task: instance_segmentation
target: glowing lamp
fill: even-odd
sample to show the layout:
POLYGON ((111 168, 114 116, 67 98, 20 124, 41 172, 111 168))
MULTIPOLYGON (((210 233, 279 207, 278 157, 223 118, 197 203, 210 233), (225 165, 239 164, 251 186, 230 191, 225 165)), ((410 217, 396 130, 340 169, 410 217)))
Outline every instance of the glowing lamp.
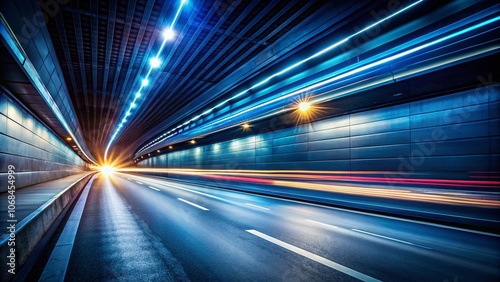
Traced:
POLYGON ((298 106, 299 110, 303 112, 307 112, 311 107, 311 104, 308 102, 300 102, 298 106))
POLYGON ((173 40, 175 37, 175 32, 170 28, 166 29, 163 33, 163 36, 165 40, 170 41, 168 40, 173 40))
POLYGON ((150 64, 152 68, 157 68, 161 65, 161 61, 156 57, 154 57, 150 59, 150 64))

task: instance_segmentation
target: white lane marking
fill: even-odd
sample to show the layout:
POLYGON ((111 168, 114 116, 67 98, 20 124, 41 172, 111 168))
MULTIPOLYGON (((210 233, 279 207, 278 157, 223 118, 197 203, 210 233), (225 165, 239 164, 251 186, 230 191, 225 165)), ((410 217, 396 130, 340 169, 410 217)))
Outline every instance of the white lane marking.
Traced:
POLYGON ((39 281, 63 281, 68 267, 70 258, 80 221, 85 207, 89 192, 95 179, 93 176, 87 183, 67 221, 61 234, 48 260, 39 281))
POLYGON ((207 211, 210 210, 206 208, 196 204, 188 201, 181 198, 179 198, 177 199, 183 202, 198 208, 203 210, 207 211))
POLYGON ((144 183, 137 181, 135 182, 142 185, 144 183))
POLYGON ((248 203, 245 203, 246 205, 261 209, 265 210, 269 210, 271 209, 267 208, 256 205, 248 203))
POLYGON ((340 227, 328 224, 322 223, 323 222, 318 222, 313 220, 309 220, 309 218, 307 221, 317 224, 333 228, 339 229, 340 227))
POLYGON ((410 245, 427 249, 432 249, 432 248, 416 244, 410 242, 397 239, 381 235, 365 231, 357 229, 350 229, 352 230, 356 232, 357 232, 369 235, 394 241, 410 245))
POLYGON ((159 191, 161 190, 152 186, 147 186, 150 188, 157 191, 159 191))
POLYGON ((297 247, 289 244, 280 240, 255 230, 245 230, 248 232, 263 239, 282 247, 303 256, 322 264, 336 270, 362 281, 381 281, 374 278, 332 261, 312 253, 297 247))

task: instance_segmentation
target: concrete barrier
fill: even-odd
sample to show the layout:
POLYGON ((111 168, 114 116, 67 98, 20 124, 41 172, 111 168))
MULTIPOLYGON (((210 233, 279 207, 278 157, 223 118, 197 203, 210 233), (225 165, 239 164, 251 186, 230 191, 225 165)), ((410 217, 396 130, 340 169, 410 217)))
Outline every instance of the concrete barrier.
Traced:
MULTIPOLYGON (((10 260, 11 248, 15 248, 15 274, 19 271, 37 245, 66 206, 85 186, 95 173, 90 173, 76 181, 60 192, 21 221, 16 223, 15 233, 15 246, 8 246, 10 233, 0 236, 0 255, 2 263, 0 277, 0 281, 8 281, 13 279, 14 275, 8 272, 10 268, 8 264, 10 260)), ((2 233, 9 230, 2 230, 2 233)))

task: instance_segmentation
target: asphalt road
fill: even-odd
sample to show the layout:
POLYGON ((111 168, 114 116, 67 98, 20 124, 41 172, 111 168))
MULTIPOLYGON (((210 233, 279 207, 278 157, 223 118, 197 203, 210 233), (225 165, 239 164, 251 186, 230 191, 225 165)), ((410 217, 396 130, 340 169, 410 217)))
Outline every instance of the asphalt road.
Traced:
POLYGON ((500 281, 500 237, 487 234, 406 220, 231 191, 214 189, 197 184, 189 184, 153 177, 114 173, 110 176, 99 175, 93 182, 77 233, 66 274, 67 281, 240 281, 377 281, 500 281))

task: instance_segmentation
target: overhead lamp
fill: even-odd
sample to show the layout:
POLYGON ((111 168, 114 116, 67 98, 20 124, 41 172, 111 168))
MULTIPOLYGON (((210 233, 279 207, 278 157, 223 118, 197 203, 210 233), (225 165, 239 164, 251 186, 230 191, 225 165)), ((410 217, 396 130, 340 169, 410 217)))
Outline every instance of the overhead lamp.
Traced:
POLYGON ((250 128, 250 124, 248 123, 244 123, 242 126, 243 129, 246 130, 250 128))
POLYGON ((307 112, 311 107, 311 106, 310 102, 305 101, 298 103, 298 109, 302 112, 307 112))
POLYGON ((163 31, 163 36, 165 40, 170 41, 168 40, 172 40, 174 39, 176 34, 175 33, 173 29, 169 28, 163 31))
POLYGON ((71 137, 67 137, 66 140, 68 141, 72 141, 72 138, 71 137))
POLYGON ((130 108, 134 108, 136 105, 133 101, 130 105, 130 108))
POLYGON ((161 64, 161 60, 156 57, 154 57, 150 59, 150 64, 152 68, 158 68, 161 64))
POLYGON ((196 144, 196 141, 194 139, 189 142, 192 144, 196 144))
POLYGON ((169 149, 173 149, 173 146, 168 146, 169 149))
POLYGON ((146 78, 142 80, 142 86, 147 86, 149 84, 149 80, 146 78))
POLYGON ((140 91, 139 93, 138 91, 135 96, 137 98, 139 98, 141 95, 140 91))
POLYGON ((160 150, 157 150, 158 153, 160 153, 160 150))
POLYGON ((129 110, 126 114, 126 116, 129 116, 131 114, 129 110))

